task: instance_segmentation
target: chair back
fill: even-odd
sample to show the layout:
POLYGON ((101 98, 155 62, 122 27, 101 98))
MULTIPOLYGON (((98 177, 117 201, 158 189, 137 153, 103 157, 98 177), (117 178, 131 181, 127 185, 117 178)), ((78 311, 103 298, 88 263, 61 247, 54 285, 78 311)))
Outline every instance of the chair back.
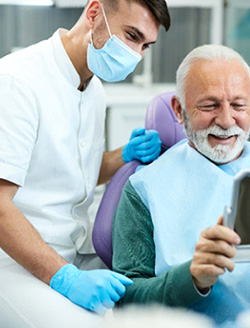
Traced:
MULTIPOLYGON (((112 178, 107 187, 104 193, 96 215, 93 231, 92 240, 93 238, 93 244, 97 254, 110 269, 112 268, 112 256, 113 252, 112 247, 112 223, 115 210, 119 202, 123 188, 130 176, 135 172, 137 167, 143 163, 135 160, 128 163, 121 167, 112 178)), ((168 93, 163 93, 154 97, 148 106, 145 119, 145 127, 147 130, 154 129, 158 131, 162 144, 162 153, 179 141, 184 138, 186 138, 182 125, 178 123, 177 119, 171 107, 171 99, 175 92, 166 92, 168 93)))

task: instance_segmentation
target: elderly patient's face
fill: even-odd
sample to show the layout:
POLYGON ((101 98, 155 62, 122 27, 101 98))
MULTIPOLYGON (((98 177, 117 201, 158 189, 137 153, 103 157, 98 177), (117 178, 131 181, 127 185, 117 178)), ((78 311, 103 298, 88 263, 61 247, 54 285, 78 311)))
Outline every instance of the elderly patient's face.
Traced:
POLYGON ((241 153, 248 136, 250 125, 250 78, 245 68, 238 62, 234 60, 225 60, 219 59, 215 61, 201 60, 193 65, 186 80, 186 85, 185 92, 186 100, 185 105, 186 109, 183 113, 183 119, 187 135, 192 146, 209 159, 217 163, 227 163, 237 158, 241 153))

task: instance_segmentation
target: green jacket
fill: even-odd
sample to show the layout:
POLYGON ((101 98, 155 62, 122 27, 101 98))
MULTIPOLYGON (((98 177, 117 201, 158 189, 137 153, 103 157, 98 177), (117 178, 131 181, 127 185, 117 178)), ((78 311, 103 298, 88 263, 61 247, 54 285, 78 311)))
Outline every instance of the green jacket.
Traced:
POLYGON ((156 277, 155 272, 155 247, 153 237, 153 226, 150 214, 129 181, 128 181, 123 191, 122 196, 114 216, 112 239, 113 247, 113 270, 123 274, 130 278, 134 281, 133 285, 126 287, 126 292, 119 304, 138 303, 143 304, 158 303, 171 306, 186 307, 205 297, 198 292, 194 285, 190 271, 191 260, 182 264, 172 268, 156 277))

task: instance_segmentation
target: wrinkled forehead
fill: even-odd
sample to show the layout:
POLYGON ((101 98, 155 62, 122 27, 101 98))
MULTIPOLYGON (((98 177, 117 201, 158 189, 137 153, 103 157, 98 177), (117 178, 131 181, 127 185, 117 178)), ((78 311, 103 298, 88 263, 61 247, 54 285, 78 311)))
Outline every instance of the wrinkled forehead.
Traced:
POLYGON ((231 97, 237 94, 241 94, 250 97, 250 80, 249 73, 246 68, 243 64, 236 60, 232 60, 220 59, 219 58, 215 60, 208 60, 204 59, 194 62, 191 66, 185 82, 185 96, 186 98, 190 96, 195 97, 202 93, 223 94, 231 97))

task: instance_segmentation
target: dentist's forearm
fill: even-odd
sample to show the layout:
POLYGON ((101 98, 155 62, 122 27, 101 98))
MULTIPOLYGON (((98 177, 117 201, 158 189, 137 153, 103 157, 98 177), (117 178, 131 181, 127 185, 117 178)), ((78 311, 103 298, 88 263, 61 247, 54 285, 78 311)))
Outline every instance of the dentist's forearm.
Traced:
POLYGON ((113 151, 103 153, 103 157, 98 181, 98 185, 103 184, 109 181, 119 168, 123 166, 125 163, 122 158, 122 151, 123 147, 120 148, 113 151))
POLYGON ((49 285, 52 276, 64 265, 68 263, 50 247, 46 244, 39 234, 35 229, 14 204, 11 198, 3 192, 3 189, 0 182, 0 247, 11 257, 17 262, 37 277, 49 285))

